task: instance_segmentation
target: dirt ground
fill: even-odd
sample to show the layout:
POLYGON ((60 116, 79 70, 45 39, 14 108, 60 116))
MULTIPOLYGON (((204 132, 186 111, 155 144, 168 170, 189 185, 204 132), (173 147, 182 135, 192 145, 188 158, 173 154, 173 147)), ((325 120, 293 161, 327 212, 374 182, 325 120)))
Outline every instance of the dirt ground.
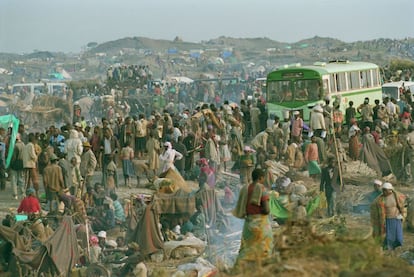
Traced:
MULTIPOLYGON (((292 243, 284 248, 279 245, 279 249, 273 260, 251 272, 249 269, 249 276, 387 276, 414 276, 414 266, 410 266, 408 262, 414 263, 414 234, 404 230, 404 246, 393 252, 383 252, 378 246, 373 244, 371 239, 360 239, 367 234, 370 224, 368 212, 358 213, 352 212, 353 208, 361 201, 361 196, 371 190, 372 172, 358 162, 350 162, 345 165, 344 176, 344 188, 338 199, 338 206, 346 212, 334 218, 326 218, 323 213, 311 220, 314 227, 306 226, 294 226, 289 229, 285 226, 275 228, 275 240, 279 243, 283 242, 286 236, 292 243), (344 226, 349 234, 347 239, 336 240, 338 233, 344 226)), ((237 255, 241 232, 241 224, 238 222, 231 227, 230 233, 237 235, 231 235, 224 245, 211 245, 202 256, 217 266, 220 271, 218 276, 228 276, 232 263, 237 255), (223 248, 228 248, 226 252, 223 248)), ((179 264, 191 262, 189 258, 182 260, 166 260, 161 263, 147 262, 147 266, 152 276, 170 276, 179 264)), ((0 219, 12 210, 17 208, 21 200, 12 199, 12 190, 8 181, 6 190, 0 193, 0 219)), ((319 190, 319 182, 310 178, 303 172, 289 172, 294 181, 301 180, 305 183, 309 190, 319 190)), ((119 173, 120 186, 118 193, 121 199, 129 197, 131 193, 136 194, 142 193, 142 189, 135 188, 136 180, 132 179, 132 189, 124 188, 121 169, 119 173)), ((413 198, 414 194, 414 187, 395 184, 395 188, 413 198)), ((95 177, 96 182, 100 181, 101 175, 98 171, 95 177)), ((145 183, 144 177, 140 183, 145 183)), ((244 273, 236 276, 246 276, 244 273)))

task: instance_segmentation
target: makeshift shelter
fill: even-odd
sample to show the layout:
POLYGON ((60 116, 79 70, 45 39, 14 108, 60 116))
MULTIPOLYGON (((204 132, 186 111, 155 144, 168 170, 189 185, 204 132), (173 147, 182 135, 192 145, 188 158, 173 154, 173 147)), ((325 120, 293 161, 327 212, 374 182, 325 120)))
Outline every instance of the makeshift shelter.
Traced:
POLYGON ((133 233, 129 242, 136 242, 140 246, 140 250, 143 255, 147 255, 155 253, 158 251, 163 249, 164 242, 158 227, 159 218, 159 214, 155 211, 152 203, 145 208, 144 213, 142 217, 139 221, 133 233))
POLYGON ((12 271, 12 276, 22 276, 22 266, 28 267, 36 272, 36 276, 40 276, 45 273, 51 274, 53 276, 69 276, 72 269, 79 260, 79 252, 74 224, 70 216, 64 216, 59 226, 51 237, 44 243, 35 249, 31 249, 31 245, 26 242, 22 236, 14 229, 4 226, 0 226, 0 237, 12 244, 13 248, 13 254, 15 257, 15 265, 11 265, 9 266, 12 271))
POLYGON ((158 224, 159 224, 161 215, 166 216, 173 221, 184 216, 189 217, 196 211, 195 196, 186 182, 176 170, 169 169, 159 177, 162 184, 159 184, 158 190, 154 195, 151 203, 146 206, 143 214, 136 225, 134 230, 132 225, 127 233, 131 233, 128 239, 129 242, 135 242, 139 244, 141 252, 145 255, 153 254, 164 248, 164 242, 161 235, 158 224), (164 183, 168 184, 168 189, 162 189, 165 184, 164 183), (170 193, 163 193, 159 191, 165 191, 170 193))
POLYGON ((0 116, 0 126, 4 128, 6 131, 10 126, 12 129, 12 131, 9 143, 8 151, 6 161, 6 168, 8 168, 9 167, 12 156, 18 130, 19 123, 19 119, 17 118, 13 115, 9 114, 10 115, 6 115, 0 116))

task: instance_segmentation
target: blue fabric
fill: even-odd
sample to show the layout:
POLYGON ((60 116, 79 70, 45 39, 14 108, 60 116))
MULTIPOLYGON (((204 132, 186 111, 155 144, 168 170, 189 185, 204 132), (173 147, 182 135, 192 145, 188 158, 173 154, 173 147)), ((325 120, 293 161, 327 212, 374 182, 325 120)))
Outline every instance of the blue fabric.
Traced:
POLYGON ((121 203, 120 204, 119 200, 115 200, 114 202, 113 200, 114 212, 114 216, 116 220, 121 222, 125 222, 126 218, 125 215, 124 210, 121 203))
POLYGON ((392 218, 388 219, 387 217, 385 224, 386 230, 386 236, 384 242, 384 249, 386 249, 391 250, 399 246, 403 246, 403 235, 402 220, 400 219, 392 218))

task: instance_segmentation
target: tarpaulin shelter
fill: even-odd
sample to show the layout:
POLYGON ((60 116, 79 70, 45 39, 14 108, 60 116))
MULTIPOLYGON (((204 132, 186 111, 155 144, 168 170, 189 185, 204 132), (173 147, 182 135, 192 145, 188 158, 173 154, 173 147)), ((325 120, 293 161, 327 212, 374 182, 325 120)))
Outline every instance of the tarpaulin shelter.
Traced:
MULTIPOLYGON (((38 247, 34 249, 27 248, 30 247, 18 233, 16 230, 5 226, 0 226, 0 237, 11 243, 13 247, 13 253, 17 261, 18 261, 16 265, 28 265, 32 270, 36 271, 36 276, 40 276, 44 273, 52 274, 52 276, 70 276, 71 270, 79 259, 79 252, 74 224, 71 217, 64 216, 59 226, 48 240, 38 247)), ((15 267, 10 268, 13 272, 12 276, 20 276, 19 269, 15 267)))
POLYGON ((140 250, 143 255, 150 255, 164 248, 164 242, 158 227, 161 215, 173 217, 179 217, 183 215, 191 216, 196 210, 195 194, 191 192, 191 188, 186 183, 180 174, 174 170, 170 169, 159 177, 173 180, 175 189, 173 193, 163 193, 159 192, 155 193, 151 203, 147 205, 142 216, 135 227, 131 225, 128 231, 131 235, 128 241, 138 243, 140 246, 140 250))
POLYGON ((0 116, 0 127, 3 127, 6 131, 10 126, 12 129, 11 137, 10 139, 8 148, 9 150, 7 154, 6 161, 6 168, 8 168, 9 167, 13 152, 14 147, 19 124, 19 119, 14 116, 15 115, 10 114, 6 115, 0 116))

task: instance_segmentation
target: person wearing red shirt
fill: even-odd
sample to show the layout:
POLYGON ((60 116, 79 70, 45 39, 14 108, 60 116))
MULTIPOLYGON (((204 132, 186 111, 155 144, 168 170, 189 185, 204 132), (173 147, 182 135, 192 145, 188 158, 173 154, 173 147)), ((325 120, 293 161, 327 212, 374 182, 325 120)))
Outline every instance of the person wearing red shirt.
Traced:
POLYGON ((244 223, 241 240, 241 244, 236 262, 234 268, 236 273, 247 265, 257 263, 262 259, 266 259, 271 256, 273 248, 273 236, 270 219, 269 195, 263 184, 265 179, 265 174, 263 170, 258 168, 253 170, 252 175, 252 183, 244 185, 240 191, 236 207, 233 211, 234 216, 244 219, 244 223))
POLYGON ((40 213, 41 209, 39 201, 34 195, 36 191, 32 188, 28 188, 30 189, 27 189, 26 194, 27 195, 21 202, 17 210, 18 213, 32 214, 36 214, 40 213))

